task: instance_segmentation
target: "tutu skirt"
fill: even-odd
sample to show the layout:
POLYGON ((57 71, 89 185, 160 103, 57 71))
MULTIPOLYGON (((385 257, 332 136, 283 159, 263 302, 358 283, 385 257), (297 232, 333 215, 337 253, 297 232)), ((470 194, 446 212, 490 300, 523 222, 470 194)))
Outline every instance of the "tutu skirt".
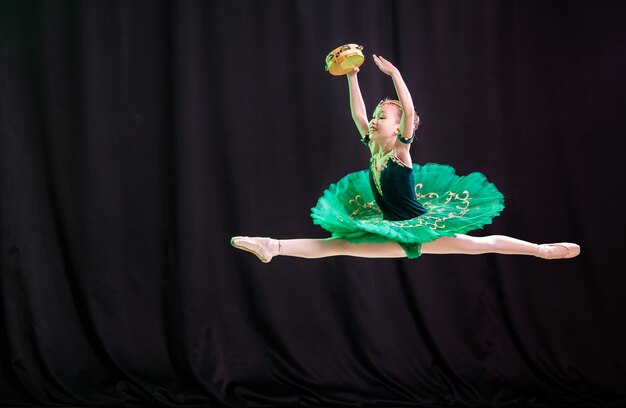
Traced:
POLYGON ((413 164, 416 197, 426 210, 426 214, 407 220, 395 221, 385 220, 374 198, 369 181, 369 169, 348 174, 325 190, 310 214, 314 223, 331 233, 331 237, 344 239, 352 243, 371 242, 396 242, 400 244, 409 258, 415 258, 421 255, 421 244, 433 241, 444 236, 452 236, 478 229, 491 222, 504 208, 504 196, 481 172, 471 173, 465 176, 458 176, 452 166, 433 163, 422 165, 413 164))

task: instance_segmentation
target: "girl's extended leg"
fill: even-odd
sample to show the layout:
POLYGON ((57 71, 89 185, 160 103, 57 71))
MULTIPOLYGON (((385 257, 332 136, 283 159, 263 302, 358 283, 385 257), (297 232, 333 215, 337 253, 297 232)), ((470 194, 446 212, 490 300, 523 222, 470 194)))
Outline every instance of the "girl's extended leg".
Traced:
POLYGON ((252 252, 264 262, 269 262, 273 257, 278 255, 308 258, 319 258, 340 255, 373 258, 396 258, 407 257, 403 250, 396 242, 378 243, 366 243, 352 244, 345 240, 336 238, 318 239, 285 239, 277 240, 269 238, 253 237, 239 237, 231 238, 231 244, 237 248, 252 252))
POLYGON ((443 237, 435 241, 428 243, 422 245, 422 254, 478 254, 493 253, 515 255, 529 255, 547 259, 570 258, 579 255, 580 249, 578 245, 569 243, 547 244, 537 244, 502 235, 493 235, 481 237, 476 237, 457 233, 456 237, 443 237))
POLYGON ((280 246, 280 255, 292 256, 306 258, 317 258, 341 255, 370 258, 398 258, 407 257, 404 251, 396 242, 378 243, 364 243, 354 244, 342 239, 336 238, 328 238, 326 239, 297 239, 279 240, 280 246))
MULTIPOLYGON (((280 255, 307 258, 317 258, 341 255, 374 258, 400 258, 406 256, 403 249, 395 242, 381 243, 368 243, 352 244, 344 240, 335 238, 321 239, 301 239, 275 240, 270 238, 248 237, 234 237, 230 242, 236 247, 253 253, 264 262, 269 262, 273 256, 280 255)), ((422 254, 475 254, 494 253, 516 255, 528 255, 548 259, 569 258, 577 256, 580 252, 579 245, 568 243, 546 244, 536 244, 503 235, 493 235, 479 238, 458 233, 456 237, 442 237, 435 241, 422 245, 422 254)))

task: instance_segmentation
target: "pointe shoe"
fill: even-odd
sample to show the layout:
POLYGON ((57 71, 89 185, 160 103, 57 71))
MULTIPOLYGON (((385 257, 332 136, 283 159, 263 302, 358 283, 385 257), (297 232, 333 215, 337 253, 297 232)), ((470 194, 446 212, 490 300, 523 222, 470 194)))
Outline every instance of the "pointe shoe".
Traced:
POLYGON ((563 242, 564 243, 542 244, 538 245, 539 253, 535 256, 545 259, 563 259, 577 257, 580 253, 580 246, 576 244, 563 242))
POLYGON ((266 263, 270 262, 273 257, 280 254, 280 245, 279 241, 266 237, 258 237, 236 236, 231 238, 230 242, 233 247, 250 252, 257 256, 262 262, 266 263))

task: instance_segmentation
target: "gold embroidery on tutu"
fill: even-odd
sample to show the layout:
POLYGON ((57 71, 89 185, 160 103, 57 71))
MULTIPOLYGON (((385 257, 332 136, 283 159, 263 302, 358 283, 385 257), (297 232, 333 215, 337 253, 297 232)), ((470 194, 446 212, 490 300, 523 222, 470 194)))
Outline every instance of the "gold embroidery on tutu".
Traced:
POLYGON ((446 221, 450 219, 464 216, 470 209, 470 193, 466 190, 460 193, 449 191, 445 193, 445 200, 439 204, 437 200, 441 196, 435 192, 422 193, 423 184, 419 183, 415 187, 416 199, 421 200, 428 199, 421 202, 426 209, 426 213, 420 216, 409 220, 393 221, 383 219, 382 213, 375 201, 366 202, 361 195, 357 195, 348 202, 351 208, 348 211, 350 218, 357 222, 377 223, 389 223, 391 226, 401 228, 414 228, 427 227, 433 229, 442 229, 446 228, 446 221))
MULTIPOLYGON (((367 203, 365 203, 361 195, 356 195, 354 198, 349 200, 349 204, 353 205, 357 208, 351 212, 350 215, 351 217, 355 217, 359 215, 361 210, 374 211, 381 215, 381 213, 377 206, 375 201, 371 201, 367 203)), ((358 217, 361 218, 363 217, 358 217)))

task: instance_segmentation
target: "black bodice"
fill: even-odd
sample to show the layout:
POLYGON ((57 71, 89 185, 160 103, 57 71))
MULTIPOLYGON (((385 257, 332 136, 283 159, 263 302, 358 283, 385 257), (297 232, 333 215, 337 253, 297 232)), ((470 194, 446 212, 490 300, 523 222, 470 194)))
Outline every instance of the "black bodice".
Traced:
POLYGON ((371 161, 369 176, 371 186, 376 202, 383 214, 383 218, 387 220, 395 221, 411 219, 420 216, 427 211, 417 199, 415 192, 415 182, 412 169, 403 164, 395 155, 391 155, 383 165, 380 173, 376 169, 372 158, 371 161))

